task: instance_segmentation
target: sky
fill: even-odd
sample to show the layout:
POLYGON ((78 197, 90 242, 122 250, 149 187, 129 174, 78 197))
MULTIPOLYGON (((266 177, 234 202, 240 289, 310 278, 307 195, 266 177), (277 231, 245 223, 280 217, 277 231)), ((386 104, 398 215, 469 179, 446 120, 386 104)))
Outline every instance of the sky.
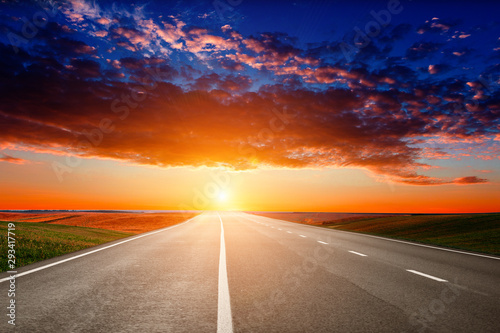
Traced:
POLYGON ((500 3, 493 1, 263 1, 251 0, 179 1, 0 1, 0 209, 208 209, 285 211, 436 213, 500 211, 500 3))

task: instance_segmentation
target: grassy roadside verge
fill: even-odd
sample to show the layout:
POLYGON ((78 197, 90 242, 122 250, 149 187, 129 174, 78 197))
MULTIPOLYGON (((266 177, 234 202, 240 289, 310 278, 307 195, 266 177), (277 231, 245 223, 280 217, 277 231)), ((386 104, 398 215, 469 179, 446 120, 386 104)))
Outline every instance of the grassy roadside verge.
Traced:
MULTIPOLYGON (((411 241, 452 248, 490 254, 500 255, 500 214, 495 212, 490 214, 465 214, 443 215, 421 215, 387 216, 351 218, 323 222, 314 224, 323 227, 362 233, 379 236, 411 241)), ((283 219, 293 222, 298 222, 295 214, 294 220, 285 218, 283 219)), ((271 217, 269 213, 265 215, 271 217)))
MULTIPOLYGON (((36 262, 97 245, 118 239, 134 235, 134 233, 125 232, 93 228, 51 224, 23 222, 15 222, 15 246, 16 268, 36 262)), ((8 253, 7 226, 12 221, 0 221, 0 273, 9 270, 7 257, 8 253)))

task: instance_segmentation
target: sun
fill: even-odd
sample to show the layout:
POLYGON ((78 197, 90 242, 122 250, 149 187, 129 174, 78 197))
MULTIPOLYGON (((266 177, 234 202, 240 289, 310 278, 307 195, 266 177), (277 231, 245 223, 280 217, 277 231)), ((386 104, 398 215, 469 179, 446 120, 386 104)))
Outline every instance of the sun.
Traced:
POLYGON ((226 202, 228 200, 229 196, 228 192, 226 191, 220 191, 217 196, 218 203, 219 202, 226 202))

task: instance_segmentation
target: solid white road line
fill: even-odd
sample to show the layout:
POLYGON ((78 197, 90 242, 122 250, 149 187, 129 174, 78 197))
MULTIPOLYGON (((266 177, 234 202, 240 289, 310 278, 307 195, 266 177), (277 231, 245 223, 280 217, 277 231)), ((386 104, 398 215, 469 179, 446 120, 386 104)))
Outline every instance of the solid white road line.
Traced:
POLYGON ((427 278, 432 279, 436 281, 443 282, 447 282, 449 281, 433 276, 417 271, 413 270, 409 270, 407 269, 406 271, 422 276, 427 278))
POLYGON ((352 251, 348 251, 348 252, 361 256, 365 257, 363 256, 368 256, 366 255, 358 252, 352 251))
POLYGON ((231 309, 226 263, 226 257, 223 222, 218 212, 221 225, 220 246, 219 272, 218 291, 218 308, 217 331, 219 333, 232 333, 233 329, 231 309))
MULTIPOLYGON (((201 215, 197 216, 192 218, 186 221, 179 224, 162 229, 157 231, 147 233, 136 237, 130 238, 120 242, 116 243, 97 249, 87 252, 65 259, 55 262, 42 266, 20 273, 15 274, 16 278, 23 276, 42 270, 61 264, 66 262, 86 256, 91 254, 123 244, 140 238, 148 236, 168 230, 176 227, 188 222, 201 215)), ((11 278, 9 277, 0 279, 0 283, 7 281, 11 278)))
POLYGON ((321 241, 316 241, 319 243, 327 245, 329 243, 321 241))
POLYGON ((304 235, 298 235, 301 237, 306 238, 306 236, 304 235))

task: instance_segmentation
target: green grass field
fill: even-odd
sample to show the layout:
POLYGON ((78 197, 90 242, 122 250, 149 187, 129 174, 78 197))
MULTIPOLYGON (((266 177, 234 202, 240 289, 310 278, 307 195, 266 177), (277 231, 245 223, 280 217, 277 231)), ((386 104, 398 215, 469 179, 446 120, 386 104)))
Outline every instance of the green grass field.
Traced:
MULTIPOLYGON (((15 222, 15 246, 16 268, 36 262, 104 243, 129 236, 134 235, 133 233, 129 233, 109 230, 53 224, 21 222, 15 222)), ((5 221, 0 221, 0 273, 9 270, 8 263, 8 242, 7 235, 9 222, 5 221)))
POLYGON ((492 214, 467 214, 445 215, 417 215, 367 218, 330 221, 323 222, 322 227, 332 228, 406 240, 415 241, 423 243, 493 254, 500 255, 500 214, 494 213, 492 214))

